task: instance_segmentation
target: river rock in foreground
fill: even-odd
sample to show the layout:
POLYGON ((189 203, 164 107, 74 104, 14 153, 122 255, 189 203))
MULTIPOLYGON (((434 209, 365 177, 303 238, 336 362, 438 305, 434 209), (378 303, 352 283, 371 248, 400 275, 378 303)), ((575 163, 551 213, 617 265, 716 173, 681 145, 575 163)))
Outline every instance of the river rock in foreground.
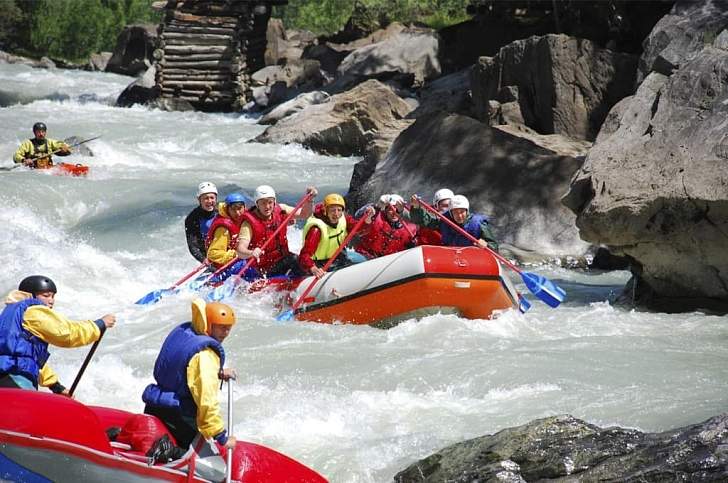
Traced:
POLYGON ((568 415, 555 416, 533 421, 527 424, 456 444, 415 463, 394 477, 395 483, 426 482, 493 482, 500 481, 517 482, 550 480, 567 481, 628 481, 651 482, 678 481, 728 481, 728 414, 724 413, 701 423, 661 433, 648 433, 616 427, 601 428, 568 415))

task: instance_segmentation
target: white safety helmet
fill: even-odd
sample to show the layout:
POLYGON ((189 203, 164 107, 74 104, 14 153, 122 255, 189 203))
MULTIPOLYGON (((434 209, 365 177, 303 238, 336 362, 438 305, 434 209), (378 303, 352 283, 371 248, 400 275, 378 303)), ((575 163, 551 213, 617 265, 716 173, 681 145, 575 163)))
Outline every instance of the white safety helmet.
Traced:
POLYGON ((451 198, 450 210, 459 208, 463 208, 469 211, 469 201, 465 196, 461 195, 456 195, 451 198))
POLYGON ((404 200, 400 195, 396 194, 391 194, 390 196, 389 194, 388 204, 395 206, 398 202, 404 204, 404 200))
POLYGON ((440 201, 448 199, 452 199, 455 195, 450 189, 444 188, 435 192, 433 199, 433 204, 436 208, 440 201))
POLYGON ((197 198, 205 194, 211 193, 218 194, 217 188, 215 184, 211 182, 202 182, 198 185, 197 194, 197 198))
POLYGON ((254 201, 257 203, 258 200, 266 198, 276 198, 276 194, 274 190, 271 186, 265 185, 260 185, 255 190, 254 197, 254 201))

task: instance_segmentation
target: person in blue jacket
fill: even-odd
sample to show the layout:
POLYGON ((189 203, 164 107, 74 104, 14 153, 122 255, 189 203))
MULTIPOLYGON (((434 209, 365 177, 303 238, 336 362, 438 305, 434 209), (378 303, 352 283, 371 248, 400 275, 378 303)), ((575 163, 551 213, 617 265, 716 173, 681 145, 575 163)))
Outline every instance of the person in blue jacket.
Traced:
POLYGON ((53 309, 57 290, 55 283, 48 276, 34 275, 23 279, 16 290, 11 291, 5 300, 6 306, 0 314, 0 387, 28 389, 36 389, 40 386, 49 388, 54 393, 68 395, 68 390, 59 382, 59 378, 47 362, 50 355, 49 345, 68 348, 86 345, 99 340, 106 329, 114 326, 116 322, 115 315, 108 314, 96 320, 71 320, 53 309))
POLYGON ((193 257, 201 263, 205 261, 207 254, 207 250, 205 242, 209 230, 214 218, 217 214, 217 203, 218 191, 214 183, 208 182, 201 182, 198 187, 197 194, 198 206, 189 213, 185 220, 185 231, 188 248, 193 257))
POLYGON ((179 448, 187 449, 198 432, 206 439, 213 439, 227 448, 235 448, 236 438, 227 434, 221 417, 218 397, 221 380, 235 379, 235 372, 231 369, 225 369, 225 352, 221 344, 229 334, 235 322, 234 310, 226 304, 215 302, 206 304, 201 298, 192 301, 192 321, 181 324, 172 330, 165 340, 155 363, 153 375, 156 382, 147 386, 141 398, 146 405, 143 412, 157 417, 166 425, 176 440, 179 448))
MULTIPOLYGON (((462 195, 454 195, 451 200, 449 210, 445 212, 444 216, 453 221, 471 235, 478 240, 478 246, 498 251, 499 246, 491 230, 489 222, 486 216, 476 213, 471 213, 468 199, 462 195)), ((435 215, 423 209, 420 204, 419 199, 415 194, 411 199, 410 219, 416 224, 430 228, 438 229, 442 237, 442 246, 472 246, 473 242, 435 215)))

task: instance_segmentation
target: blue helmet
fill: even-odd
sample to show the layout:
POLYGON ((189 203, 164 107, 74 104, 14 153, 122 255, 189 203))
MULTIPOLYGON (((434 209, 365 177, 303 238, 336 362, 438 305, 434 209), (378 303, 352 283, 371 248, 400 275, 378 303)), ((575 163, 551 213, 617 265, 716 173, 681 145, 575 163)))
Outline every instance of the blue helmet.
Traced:
POLYGON ((229 205, 237 203, 247 204, 247 203, 251 202, 250 198, 245 195, 241 193, 236 192, 230 194, 226 196, 225 201, 225 205, 229 205))

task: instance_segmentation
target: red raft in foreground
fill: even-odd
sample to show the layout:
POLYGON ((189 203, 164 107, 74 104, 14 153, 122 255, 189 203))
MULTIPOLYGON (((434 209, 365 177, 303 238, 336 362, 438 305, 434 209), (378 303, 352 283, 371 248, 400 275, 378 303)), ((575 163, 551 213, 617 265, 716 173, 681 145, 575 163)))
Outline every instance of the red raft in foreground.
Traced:
MULTIPOLYGON (((336 322, 358 324, 389 324, 396 321, 436 313, 455 313, 468 319, 488 319, 496 311, 518 307, 519 296, 500 263, 487 251, 474 247, 419 246, 411 249, 344 268, 326 275, 318 282, 300 308, 295 311, 295 319, 329 323, 336 322)), ((291 296, 291 300, 297 300, 314 278, 308 277, 300 282, 291 296)))
MULTIPOLYGON (((0 467, 0 481, 37 483, 44 482, 192 482, 225 481, 224 450, 222 456, 211 455, 209 446, 198 440, 183 458, 169 463, 149 466, 144 454, 153 441, 167 432, 163 424, 153 416, 135 414, 111 408, 88 406, 69 398, 48 393, 16 389, 0 389, 0 467), (112 427, 122 428, 118 439, 128 443, 110 442, 105 431, 112 427)), ((233 454, 232 480, 240 482, 295 482, 326 483, 325 479, 309 468, 271 449, 252 443, 238 442, 233 454)))

